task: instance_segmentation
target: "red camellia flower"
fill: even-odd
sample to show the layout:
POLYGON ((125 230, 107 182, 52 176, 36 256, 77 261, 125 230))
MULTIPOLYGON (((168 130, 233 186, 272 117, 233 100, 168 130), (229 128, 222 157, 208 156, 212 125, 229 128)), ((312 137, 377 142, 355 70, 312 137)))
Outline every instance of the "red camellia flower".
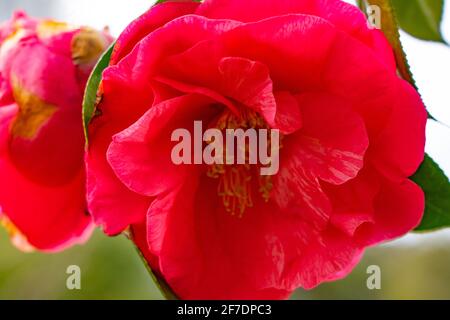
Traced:
POLYGON ((83 162, 84 144, 81 116, 81 107, 84 88, 88 77, 99 56, 111 40, 109 35, 86 28, 73 27, 67 24, 48 20, 39 20, 28 17, 23 12, 17 12, 10 21, 0 25, 0 214, 2 223, 10 233, 14 244, 24 250, 37 249, 48 251, 54 251, 84 240, 92 229, 91 217, 86 213, 85 194, 85 175, 83 162))
MULTIPOLYGON (((417 92, 397 75, 392 49, 380 31, 369 28, 363 13, 353 6, 337 0, 264 1, 258 0, 208 0, 201 3, 188 1, 168 2, 154 7, 131 24, 118 39, 109 67, 104 71, 97 114, 90 127, 90 147, 87 159, 88 177, 88 203, 95 220, 112 236, 131 226, 134 239, 155 271, 164 278, 178 296, 185 299, 258 299, 285 298, 297 287, 309 288, 346 276, 359 261, 365 248, 403 235, 419 224, 424 208, 424 198, 422 190, 408 179, 416 170, 424 157, 426 112, 417 92), (172 155, 178 145, 172 134, 180 129, 195 137, 195 120, 218 133, 233 129, 266 129, 280 134, 280 145, 271 151, 279 154, 279 169, 275 175, 261 176, 259 164, 200 164, 174 163, 172 155)), ((199 156, 195 147, 181 157, 199 156)))

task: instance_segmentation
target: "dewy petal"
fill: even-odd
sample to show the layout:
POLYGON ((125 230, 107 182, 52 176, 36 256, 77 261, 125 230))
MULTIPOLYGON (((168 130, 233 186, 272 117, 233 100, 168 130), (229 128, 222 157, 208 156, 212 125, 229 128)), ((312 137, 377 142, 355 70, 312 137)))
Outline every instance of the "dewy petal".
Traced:
POLYGON ((194 139, 193 131, 194 127, 194 121, 201 121, 205 129, 209 126, 209 122, 222 110, 214 106, 214 101, 206 97, 194 94, 179 97, 165 101, 149 109, 135 124, 115 135, 107 153, 108 160, 120 180, 130 189, 140 194, 148 196, 154 196, 167 191, 180 184, 185 178, 190 166, 174 164, 171 154, 173 148, 178 142, 171 141, 172 133, 177 129, 187 129, 191 134, 191 139, 194 139))
POLYGON ((366 17, 358 8, 343 1, 339 0, 312 0, 292 1, 288 0, 272 1, 246 0, 244 6, 240 0, 206 0, 201 4, 196 13, 207 17, 216 19, 225 18, 246 22, 254 22, 273 17, 291 14, 303 14, 321 17, 333 24, 339 29, 347 33, 373 50, 375 54, 376 59, 383 63, 390 68, 392 72, 395 72, 396 66, 393 52, 383 34, 378 30, 369 27, 366 17))

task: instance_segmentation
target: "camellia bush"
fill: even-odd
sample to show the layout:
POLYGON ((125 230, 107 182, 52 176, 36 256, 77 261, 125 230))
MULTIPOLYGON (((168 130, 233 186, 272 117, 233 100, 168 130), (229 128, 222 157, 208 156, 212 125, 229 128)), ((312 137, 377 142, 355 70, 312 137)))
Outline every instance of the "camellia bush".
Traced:
POLYGON ((450 226, 450 182, 441 169, 425 151, 426 121, 435 121, 420 97, 399 38, 400 29, 419 39, 445 43, 440 30, 444 1, 360 0, 357 7, 339 0, 187 0, 183 1, 160 1, 130 24, 115 41, 107 32, 29 17, 20 12, 0 27, 0 218, 16 246, 25 251, 38 250, 52 253, 86 241, 96 225, 111 237, 124 232, 137 247, 153 279, 167 299, 287 299, 296 288, 311 289, 325 282, 338 280, 350 274, 368 248, 415 231, 431 231, 450 226))

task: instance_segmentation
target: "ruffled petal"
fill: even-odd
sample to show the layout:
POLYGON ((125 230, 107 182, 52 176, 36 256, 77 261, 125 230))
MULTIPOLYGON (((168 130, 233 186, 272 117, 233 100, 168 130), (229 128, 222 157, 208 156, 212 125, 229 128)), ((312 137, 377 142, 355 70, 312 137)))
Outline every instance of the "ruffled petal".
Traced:
POLYGON ((128 189, 115 175, 106 159, 106 153, 113 136, 133 124, 155 103, 176 97, 179 93, 169 90, 163 85, 152 83, 150 75, 154 73, 159 61, 171 52, 176 53, 184 50, 199 41, 233 27, 235 23, 228 21, 212 21, 204 22, 204 18, 192 16, 185 16, 169 23, 155 31, 143 39, 122 59, 115 65, 111 66, 104 71, 101 87, 102 100, 98 107, 100 116, 95 117, 89 128, 90 146, 87 158, 88 199, 89 209, 97 223, 102 225, 108 234, 115 234, 122 231, 129 225, 141 220, 147 210, 141 210, 151 204, 151 199, 142 196, 128 189), (186 36, 190 37, 187 41, 186 36))
POLYGON ((241 105, 257 112, 264 117, 265 121, 273 128, 279 129, 283 133, 293 133, 301 127, 301 119, 298 105, 295 98, 287 91, 279 92, 274 89, 269 69, 262 63, 244 58, 227 56, 227 52, 217 41, 203 41, 182 53, 172 56, 165 61, 157 79, 184 92, 201 92, 226 105, 235 112, 241 105), (191 72, 192 68, 196 70, 195 74, 191 72))
POLYGON ((256 202, 255 207, 247 210, 241 219, 231 215, 221 205, 217 206, 217 182, 207 177, 197 179, 194 174, 178 188, 156 200, 149 211, 147 228, 150 251, 159 257, 159 269, 172 288, 184 299, 277 299, 286 298, 297 287, 312 288, 325 281, 340 279, 348 274, 361 257, 362 249, 346 234, 331 226, 321 231, 315 230, 298 215, 287 211, 281 211, 272 203, 256 202))
POLYGON ((111 59, 110 64, 114 65, 131 52, 135 45, 143 38, 158 28, 178 17, 185 15, 194 13, 199 4, 198 2, 191 1, 185 0, 187 1, 166 2, 155 6, 128 25, 126 29, 121 34, 117 40, 115 46, 111 59))
POLYGON ((358 8, 343 1, 339 0, 309 0, 297 1, 283 0, 274 2, 272 1, 247 0, 243 6, 242 1, 236 0, 205 0, 195 13, 214 19, 228 18, 244 22, 254 22, 273 17, 291 14, 304 14, 321 17, 334 25, 339 29, 344 31, 373 50, 377 59, 389 67, 393 73, 396 69, 396 64, 392 50, 383 34, 378 30, 369 27, 366 17, 358 8))
POLYGON ((115 135, 107 153, 108 160, 120 180, 130 189, 140 194, 148 196, 155 196, 173 188, 184 180, 189 170, 189 166, 185 165, 175 164, 172 158, 172 149, 180 142, 172 140, 172 135, 176 129, 183 129, 187 130, 189 141, 185 141, 191 150, 189 162, 193 165, 194 161, 193 154, 197 151, 191 147, 193 139, 203 139, 202 134, 199 138, 194 132, 194 121, 200 121, 206 128, 209 122, 222 110, 214 105, 214 101, 203 96, 195 95, 186 95, 163 102, 151 108, 134 124, 125 130, 115 135))
POLYGON ((120 233, 130 225, 143 219, 152 199, 136 194, 123 185, 115 175, 106 158, 106 152, 112 140, 113 135, 128 127, 138 119, 153 102, 153 92, 148 84, 137 84, 127 79, 127 69, 123 68, 109 69, 105 70, 102 82, 103 98, 98 108, 99 116, 95 117, 89 127, 89 148, 86 156, 87 186, 87 197, 89 209, 97 225, 101 225, 107 234, 112 235, 120 233))
POLYGON ((148 236, 150 249, 158 253, 161 271, 171 287, 184 299, 276 299, 287 298, 290 291, 277 287, 284 265, 284 255, 282 245, 277 237, 278 233, 284 233, 288 225, 284 220, 275 218, 276 211, 264 210, 258 205, 253 209, 246 212, 241 220, 225 211, 222 205, 217 206, 217 180, 205 177, 199 181, 194 174, 174 191, 157 199, 150 209, 148 219, 148 236), (231 275, 235 281, 229 281, 231 275))
POLYGON ((397 238, 412 230, 419 225, 424 213, 425 203, 425 199, 424 194, 420 187, 410 180, 406 179, 398 182, 396 181, 382 180, 380 190, 374 201, 374 208, 373 223, 363 224, 355 235, 356 239, 366 245, 375 245, 381 242, 397 238))
POLYGON ((274 188, 272 195, 279 207, 285 210, 290 207, 313 225, 321 229, 327 225, 331 211, 329 200, 319 181, 325 181, 332 184, 342 184, 356 177, 364 164, 364 154, 368 145, 368 140, 363 121, 358 115, 345 105, 345 101, 325 94, 304 94, 297 97, 302 109, 302 114, 304 121, 304 127, 297 133, 284 137, 280 154, 280 172, 275 176, 274 188))
POLYGON ((361 246, 375 245, 381 242, 394 239, 403 235, 413 229, 420 223, 424 210, 424 195, 422 190, 410 180, 392 181, 386 179, 374 168, 368 165, 356 178, 342 185, 336 186, 327 185, 325 189, 332 203, 333 211, 331 222, 334 226, 353 237, 355 243, 361 246))
POLYGON ((419 95, 409 84, 400 79, 393 88, 392 95, 389 96, 392 110, 381 131, 377 137, 371 141, 371 147, 369 151, 370 158, 376 167, 385 175, 390 179, 401 181, 415 173, 422 162, 424 157, 425 147, 425 130, 427 119, 427 114, 423 104, 419 95))

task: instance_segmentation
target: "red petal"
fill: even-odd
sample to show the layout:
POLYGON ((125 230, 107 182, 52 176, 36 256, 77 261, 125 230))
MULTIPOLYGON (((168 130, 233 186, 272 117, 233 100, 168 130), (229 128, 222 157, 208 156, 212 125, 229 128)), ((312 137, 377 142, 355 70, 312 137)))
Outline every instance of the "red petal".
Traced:
POLYGON ((92 230, 91 219, 85 211, 84 186, 84 171, 80 168, 77 175, 65 184, 53 187, 35 183, 23 176, 10 160, 4 146, 8 138, 10 122, 17 109, 14 105, 10 107, 0 107, 0 175, 2 179, 0 186, 0 201, 2 211, 22 234, 26 237, 28 242, 35 248, 46 251, 53 251, 60 250, 74 244, 86 241, 92 230))
MULTIPOLYGON (((172 149, 178 142, 171 142, 171 137, 174 130, 183 128, 192 133, 195 121, 201 121, 206 129, 210 120, 222 110, 213 106, 213 101, 208 98, 197 95, 188 95, 165 101, 151 108, 133 125, 115 136, 108 150, 108 160, 120 180, 130 189, 140 194, 148 196, 155 196, 171 189, 183 181, 188 173, 189 167, 185 165, 175 165, 171 157, 172 149)), ((194 140, 194 134, 190 135, 194 140)))
POLYGON ((338 98, 324 94, 305 94, 297 96, 299 103, 302 107, 302 114, 304 121, 304 127, 298 132, 283 139, 283 147, 280 154, 280 172, 275 177, 273 196, 278 205, 283 209, 291 208, 295 212, 320 229, 326 226, 331 212, 330 203, 319 182, 320 180, 335 184, 341 184, 355 177, 363 166, 364 153, 368 145, 368 140, 364 124, 358 115, 346 106, 345 102, 338 98))
POLYGON ((301 128, 301 122, 298 105, 294 97, 287 92, 275 92, 269 71, 264 64, 244 58, 227 56, 227 52, 223 50, 217 42, 211 41, 203 41, 183 53, 169 57, 160 71, 164 74, 157 79, 179 90, 191 93, 195 92, 207 95, 226 105, 235 112, 236 108, 234 101, 256 111, 264 117, 266 121, 271 127, 279 129, 283 133, 291 133, 301 128), (195 74, 191 72, 196 69, 195 74))
POLYGON ((386 121, 381 132, 375 139, 371 140, 371 147, 369 151, 370 158, 379 170, 391 179, 396 179, 400 181, 414 174, 423 160, 425 143, 425 129, 427 118, 427 114, 423 104, 419 95, 409 84, 402 80, 399 80, 393 89, 390 102, 392 109, 389 117, 386 121))
POLYGON ((356 7, 340 0, 311 0, 293 1, 287 0, 271 1, 247 0, 243 6, 242 1, 236 0, 206 0, 201 4, 196 13, 214 19, 226 18, 246 22, 253 22, 273 17, 291 14, 304 14, 321 17, 334 25, 339 29, 344 31, 373 50, 377 59, 388 66, 394 73, 396 66, 392 50, 384 36, 379 30, 369 29, 367 20, 364 14, 356 7))
POLYGON ((199 4, 199 3, 191 1, 178 1, 176 2, 168 2, 156 5, 148 11, 128 25, 126 29, 121 34, 117 40, 111 59, 110 64, 114 65, 131 52, 135 45, 143 38, 158 28, 178 17, 189 14, 194 13, 199 4))
POLYGON ((142 220, 152 200, 137 194, 125 187, 115 175, 106 158, 106 152, 112 140, 112 136, 130 125, 139 118, 152 103, 153 99, 152 91, 148 84, 138 84, 128 79, 127 69, 118 67, 104 71, 103 84, 104 97, 99 107, 102 115, 94 119, 89 128, 89 149, 86 157, 88 202, 89 209, 97 225, 102 225, 106 233, 113 235, 121 232, 130 225, 142 220))
POLYGON ((149 213, 148 228, 150 248, 159 253, 161 271, 171 287, 184 299, 278 299, 287 297, 290 291, 276 287, 283 269, 284 257, 282 246, 276 235, 287 231, 280 225, 285 221, 275 218, 276 211, 260 207, 247 211, 242 219, 232 216, 225 211, 217 195, 217 181, 210 178, 204 178, 199 188, 194 174, 178 189, 156 200, 149 213))
POLYGON ((374 223, 363 225, 358 231, 356 235, 357 239, 368 245, 374 245, 387 240, 391 240, 404 235, 418 226, 423 216, 425 204, 424 192, 416 184, 406 179, 399 182, 394 182, 386 180, 382 181, 380 192, 375 199, 374 204, 374 223))

